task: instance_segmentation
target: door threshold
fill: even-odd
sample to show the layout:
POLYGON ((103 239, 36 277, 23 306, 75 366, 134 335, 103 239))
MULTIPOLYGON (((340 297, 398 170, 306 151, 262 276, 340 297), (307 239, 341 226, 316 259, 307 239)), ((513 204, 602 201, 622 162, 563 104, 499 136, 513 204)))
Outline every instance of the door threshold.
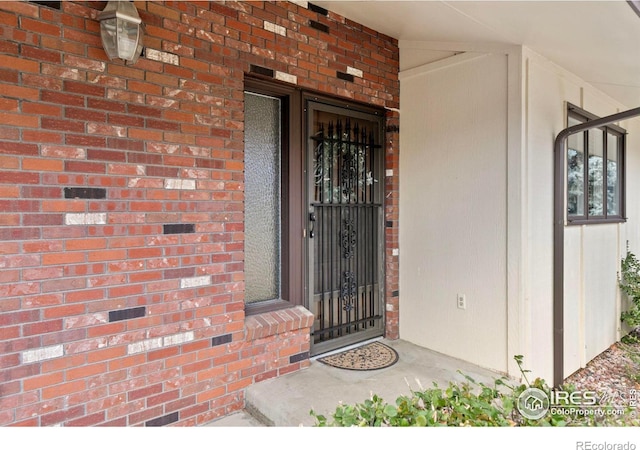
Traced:
POLYGON ((337 349, 329 351, 319 354, 312 356, 309 360, 314 361, 317 359, 329 356, 336 354, 356 348, 374 342, 384 339, 384 336, 377 337, 362 341, 337 349))

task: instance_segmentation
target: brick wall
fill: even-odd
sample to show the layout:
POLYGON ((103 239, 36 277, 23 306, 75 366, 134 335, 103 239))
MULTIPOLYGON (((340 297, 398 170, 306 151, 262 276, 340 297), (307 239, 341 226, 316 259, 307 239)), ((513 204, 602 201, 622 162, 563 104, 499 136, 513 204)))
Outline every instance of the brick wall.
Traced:
POLYGON ((302 306, 259 316, 245 317, 243 305, 243 80, 251 65, 272 69, 276 77, 304 88, 388 108, 386 233, 387 245, 387 336, 397 337, 397 274, 398 101, 399 97, 397 41, 331 13, 325 14, 289 2, 136 2, 146 28, 145 53, 134 66, 109 60, 102 49, 97 16, 107 2, 63 2, 61 11, 25 2, 0 2, 0 425, 198 425, 243 407, 245 389, 249 384, 308 366, 310 315, 302 306), (337 78, 337 72, 355 74, 352 82, 337 78))

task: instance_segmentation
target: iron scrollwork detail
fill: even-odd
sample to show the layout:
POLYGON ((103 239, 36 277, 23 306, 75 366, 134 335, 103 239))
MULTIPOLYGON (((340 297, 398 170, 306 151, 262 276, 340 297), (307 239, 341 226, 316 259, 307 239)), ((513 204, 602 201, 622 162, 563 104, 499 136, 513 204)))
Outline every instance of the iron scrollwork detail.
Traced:
POLYGON ((354 256, 354 253, 357 241, 356 236, 356 231, 353 219, 347 218, 343 220, 341 235, 341 242, 343 254, 343 258, 348 259, 354 256))
POLYGON ((351 271, 344 271, 342 277, 342 284, 341 288, 340 295, 343 305, 343 309, 348 312, 354 308, 354 304, 356 296, 357 287, 354 273, 351 271))

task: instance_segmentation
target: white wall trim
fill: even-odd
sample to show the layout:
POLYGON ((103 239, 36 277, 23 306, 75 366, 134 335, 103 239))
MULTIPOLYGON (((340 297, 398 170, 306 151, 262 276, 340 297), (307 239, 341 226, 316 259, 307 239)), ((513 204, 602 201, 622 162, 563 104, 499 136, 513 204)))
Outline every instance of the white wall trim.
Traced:
POLYGON ((507 253, 507 365, 509 375, 519 375, 519 370, 514 355, 529 355, 529 350, 525 344, 531 328, 530 317, 526 315, 526 300, 529 296, 529 282, 527 275, 529 257, 528 250, 528 179, 527 134, 526 136, 527 123, 525 97, 526 82, 523 63, 523 48, 519 46, 510 47, 507 54, 508 62, 507 89, 507 253))
MULTIPOLYGON (((623 249, 622 240, 623 224, 618 223, 616 227, 617 235, 617 250, 618 248, 617 260, 618 264, 617 269, 617 273, 620 274, 621 270, 622 259, 627 255, 622 253, 622 247, 623 249)), ((616 289, 616 311, 615 313, 617 318, 620 318, 622 313, 622 294, 620 289, 616 289)), ((620 341, 623 336, 622 331, 622 322, 618 321, 616 328, 616 341, 620 341)), ((625 190, 627 189, 625 184, 625 190)))
POLYGON ((520 52, 521 46, 513 44, 490 43, 474 42, 456 42, 422 41, 400 40, 398 44, 400 49, 419 49, 439 51, 458 52, 500 53, 506 54, 514 52, 520 52))
POLYGON ((465 52, 467 53, 462 53, 440 60, 402 71, 399 74, 399 80, 401 81, 436 71, 444 68, 448 68, 458 64, 468 63, 469 62, 486 56, 489 54, 483 53, 465 52))

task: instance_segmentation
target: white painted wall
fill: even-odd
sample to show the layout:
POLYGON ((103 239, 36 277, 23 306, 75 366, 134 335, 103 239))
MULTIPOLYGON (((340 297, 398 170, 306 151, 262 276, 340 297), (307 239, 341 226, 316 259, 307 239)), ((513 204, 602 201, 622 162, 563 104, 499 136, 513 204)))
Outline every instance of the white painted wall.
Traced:
POLYGON ((503 372, 507 371, 507 105, 507 57, 503 54, 464 54, 403 72, 401 78, 400 227, 400 333, 402 338, 437 351, 503 372), (457 294, 465 294, 467 303, 466 311, 456 307, 457 294))
MULTIPOLYGON (((603 116, 639 105, 620 105, 576 76, 526 48, 508 49, 476 44, 401 43, 401 61, 403 49, 411 51, 408 60, 419 61, 419 51, 453 52, 453 56, 401 72, 400 229, 400 334, 403 339, 489 368, 518 375, 512 361, 514 354, 522 354, 533 376, 553 381, 553 145, 556 134, 566 127, 566 101, 603 116), (456 295, 466 294, 467 310, 456 308, 456 295)), ((619 124, 627 130, 627 223, 565 227, 565 377, 571 374, 620 338, 619 314, 622 307, 616 276, 627 244, 640 255, 640 178, 633 175, 640 172, 640 118, 619 124)))
MULTIPOLYGON (((613 101, 576 76, 529 50, 525 50, 524 54, 527 130, 526 137, 529 185, 526 208, 529 212, 529 294, 531 331, 530 360, 534 375, 552 380, 553 242, 553 142, 558 132, 566 127, 566 102, 570 102, 598 116, 606 116, 629 108, 613 101)), ((565 290, 564 330, 565 377, 580 368, 620 338, 619 324, 620 298, 617 282, 619 263, 625 252, 625 244, 631 228, 638 241, 638 225, 637 191, 628 175, 627 190, 627 209, 629 220, 627 224, 613 224, 570 226, 565 227, 565 290)), ((628 135, 627 174, 640 172, 635 149, 640 141, 637 131, 628 135)), ((620 125, 637 128, 637 119, 620 125)))
MULTIPOLYGON (((553 381, 553 199, 554 191, 553 174, 554 170, 553 149, 555 137, 566 125, 566 101, 576 104, 580 103, 581 91, 578 78, 558 78, 556 66, 544 65, 529 52, 524 52, 526 88, 524 93, 526 100, 526 141, 528 193, 523 207, 527 210, 529 235, 527 242, 529 263, 526 277, 530 280, 527 295, 529 306, 527 321, 531 324, 528 351, 526 361, 533 374, 549 381, 553 381)), ((575 317, 578 312, 575 297, 582 294, 577 288, 566 291, 565 299, 568 307, 565 318, 575 317)), ((566 339, 565 358, 575 359, 577 350, 573 346, 575 339, 566 339)), ((577 321, 565 320, 566 335, 577 336, 577 321)), ((571 279, 579 267, 572 265, 565 268, 565 279, 571 279)), ((565 256, 567 260, 576 260, 569 245, 565 256)))

